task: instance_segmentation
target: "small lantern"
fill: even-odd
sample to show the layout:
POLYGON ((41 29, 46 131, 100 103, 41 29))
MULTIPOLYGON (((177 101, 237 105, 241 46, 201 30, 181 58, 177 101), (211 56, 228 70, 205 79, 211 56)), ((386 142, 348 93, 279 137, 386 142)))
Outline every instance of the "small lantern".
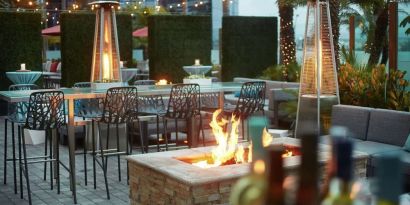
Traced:
POLYGON ((91 78, 91 82, 96 83, 105 83, 122 82, 120 68, 120 57, 118 40, 116 19, 115 14, 115 9, 120 3, 116 1, 108 1, 101 0, 90 3, 96 10, 96 18, 94 40, 93 52, 93 56, 91 78))
POLYGON ((305 134, 325 134, 330 124, 330 116, 332 105, 340 103, 339 96, 336 67, 330 12, 328 1, 317 1, 308 1, 307 9, 306 27, 304 41, 304 45, 301 78, 300 83, 298 107, 295 134, 297 138, 305 134))

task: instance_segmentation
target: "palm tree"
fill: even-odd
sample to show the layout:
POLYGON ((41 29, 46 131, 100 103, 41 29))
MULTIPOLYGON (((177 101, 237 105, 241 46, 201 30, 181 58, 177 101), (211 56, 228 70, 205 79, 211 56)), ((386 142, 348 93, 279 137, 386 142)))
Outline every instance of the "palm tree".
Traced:
POLYGON ((335 56, 336 63, 336 67, 338 70, 340 62, 339 52, 339 48, 340 24, 340 12, 341 2, 338 0, 329 0, 330 15, 331 19, 332 27, 333 40, 335 56))
POLYGON ((358 5, 360 8, 361 12, 355 11, 351 9, 347 12, 356 16, 362 29, 362 35, 366 35, 367 39, 364 48, 365 52, 370 54, 368 61, 369 66, 377 64, 380 62, 382 64, 386 64, 388 59, 388 45, 387 41, 388 15, 388 6, 389 0, 386 1, 382 0, 374 0, 370 1, 366 0, 352 0, 351 3, 358 5), (381 60, 379 62, 380 56, 381 60))
POLYGON ((296 49, 295 36, 293 24, 293 13, 294 6, 292 1, 286 0, 276 0, 279 8, 280 26, 280 60, 282 64, 287 65, 291 64, 296 62, 296 49))

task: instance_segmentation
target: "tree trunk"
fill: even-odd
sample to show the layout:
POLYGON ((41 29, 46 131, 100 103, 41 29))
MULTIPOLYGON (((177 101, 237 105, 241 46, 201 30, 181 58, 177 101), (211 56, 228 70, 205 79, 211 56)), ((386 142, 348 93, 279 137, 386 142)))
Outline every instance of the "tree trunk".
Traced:
POLYGON ((331 19, 332 27, 333 40, 335 55, 336 64, 336 68, 339 69, 340 62, 339 49, 339 43, 340 29, 339 31, 340 24, 340 20, 339 16, 340 10, 340 5, 339 0, 329 0, 330 15, 331 19))
POLYGON ((279 13, 280 21, 280 62, 285 65, 296 62, 295 36, 294 32, 293 23, 293 5, 292 5, 286 1, 288 0, 278 0, 279 13))
MULTIPOLYGON (((379 60, 386 42, 388 23, 388 10, 387 3, 385 6, 380 9, 375 9, 374 14, 376 16, 377 16, 374 33, 374 39, 372 43, 372 45, 369 45, 370 49, 370 56, 368 62, 368 66, 374 65, 379 63, 379 60)), ((387 62, 387 58, 383 60, 387 62)))

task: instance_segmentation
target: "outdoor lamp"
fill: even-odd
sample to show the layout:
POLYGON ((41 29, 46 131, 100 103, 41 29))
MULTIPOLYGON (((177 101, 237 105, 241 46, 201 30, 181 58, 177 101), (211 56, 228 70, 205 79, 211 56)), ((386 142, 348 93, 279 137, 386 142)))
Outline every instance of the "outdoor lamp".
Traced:
POLYGON ((317 133, 317 135, 324 134, 328 128, 330 123, 330 114, 332 105, 340 103, 339 96, 335 56, 329 5, 327 1, 315 1, 317 2, 308 1, 307 7, 306 30, 305 28, 302 68, 300 82, 299 97, 296 124, 295 136, 299 137, 305 134, 317 133))
POLYGON ((90 5, 93 5, 96 11, 95 31, 94 35, 93 56, 91 74, 91 83, 105 83, 122 82, 121 76, 120 65, 120 57, 118 39, 117 30, 117 26, 115 14, 115 9, 119 3, 118 1, 107 1, 101 0, 90 3, 90 5))

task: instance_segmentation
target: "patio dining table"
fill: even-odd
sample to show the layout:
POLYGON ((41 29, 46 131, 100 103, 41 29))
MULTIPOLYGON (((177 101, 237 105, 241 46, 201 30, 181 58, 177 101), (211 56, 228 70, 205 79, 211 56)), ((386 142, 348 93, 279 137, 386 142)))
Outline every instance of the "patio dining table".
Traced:
POLYGON ((14 84, 34 84, 39 78, 41 76, 42 72, 38 71, 25 71, 19 72, 21 71, 9 71, 11 72, 6 72, 6 74, 7 78, 11 80, 14 84))
MULTIPOLYGON (((60 89, 64 94, 65 100, 67 101, 68 109, 68 141, 69 143, 70 175, 72 182, 72 190, 75 203, 77 202, 76 197, 76 191, 75 184, 76 186, 75 157, 75 144, 74 127, 78 124, 74 119, 74 100, 83 99, 104 98, 106 94, 107 89, 93 90, 89 88, 62 88, 60 89)), ((213 93, 218 92, 220 93, 219 104, 222 107, 224 103, 224 92, 231 92, 240 91, 242 83, 228 82, 218 82, 208 86, 200 86, 201 93, 213 93)), ((169 95, 171 90, 172 85, 151 85, 145 86, 137 86, 139 96, 156 95, 169 95)), ((0 99, 10 102, 28 102, 30 95, 35 90, 28 90, 26 91, 0 91, 0 99)), ((190 120, 188 128, 188 135, 190 147, 198 147, 198 136, 194 136, 196 132, 191 131, 195 124, 195 120, 190 120)))

